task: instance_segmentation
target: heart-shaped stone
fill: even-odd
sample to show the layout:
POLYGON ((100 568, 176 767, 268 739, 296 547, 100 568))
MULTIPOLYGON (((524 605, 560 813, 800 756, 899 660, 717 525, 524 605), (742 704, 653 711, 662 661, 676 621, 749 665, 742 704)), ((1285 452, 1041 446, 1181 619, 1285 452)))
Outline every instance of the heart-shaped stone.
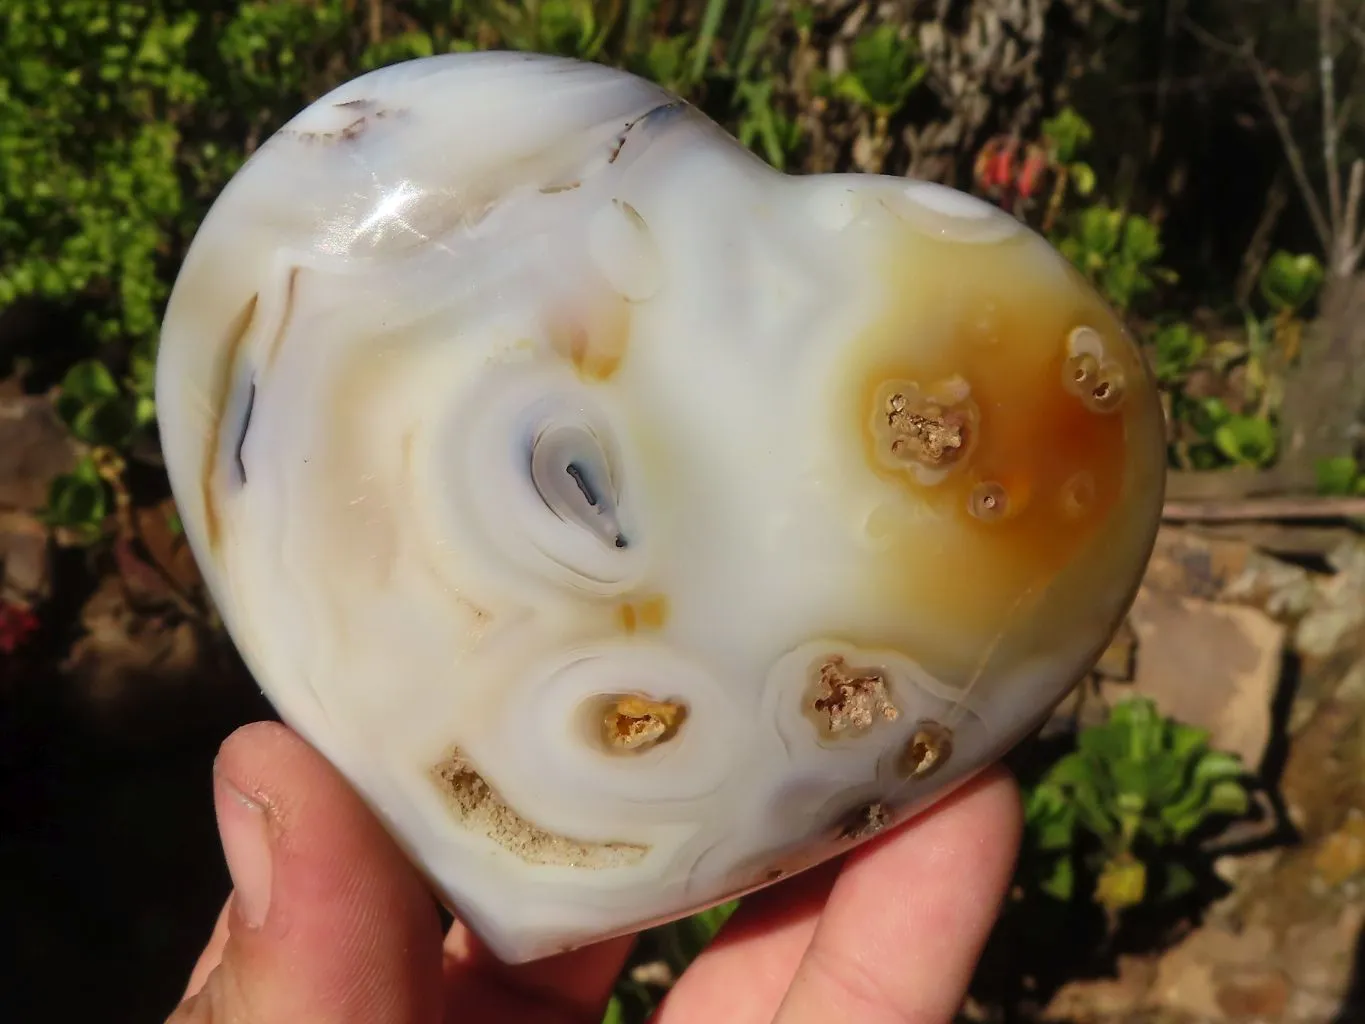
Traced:
POLYGON ((934 184, 869 175, 782 176, 696 111, 648 82, 605 67, 540 56, 488 53, 429 58, 365 74, 315 102, 260 148, 217 200, 186 256, 165 320, 156 384, 164 451, 185 529, 235 643, 279 713, 347 776, 454 910, 506 961, 525 961, 682 915, 815 865, 940 799, 1032 730, 1095 660, 1128 607, 1152 545, 1163 491, 1164 439, 1157 395, 1136 346, 1090 285, 1039 237, 987 203, 934 184))

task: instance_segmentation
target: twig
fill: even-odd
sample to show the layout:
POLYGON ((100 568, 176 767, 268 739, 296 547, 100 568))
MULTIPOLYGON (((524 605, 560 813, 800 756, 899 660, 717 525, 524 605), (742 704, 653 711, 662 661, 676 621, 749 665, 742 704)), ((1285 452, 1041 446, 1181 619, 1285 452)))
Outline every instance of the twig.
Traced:
POLYGON ((1141 15, 1139 11, 1124 7, 1116 0, 1095 0, 1097 6, 1121 22, 1132 24, 1137 23, 1140 19, 1141 15))
POLYGON ((1347 266, 1352 269, 1365 259, 1365 224, 1361 223, 1361 207, 1365 197, 1365 158, 1357 158, 1352 164, 1345 206, 1344 225, 1347 266), (1359 232, 1359 237, 1355 237, 1354 232, 1359 232))
POLYGON ((1273 498, 1191 501, 1167 501, 1163 508, 1163 519, 1167 521, 1224 522, 1259 520, 1276 521, 1351 519, 1365 518, 1365 497, 1290 497, 1273 498))
MULTIPOLYGON (((1338 13, 1337 18, 1340 25, 1347 33, 1360 47, 1365 48, 1365 28, 1350 21, 1346 15, 1338 13)), ((1361 9, 1365 13, 1365 7, 1361 9)))
POLYGON ((1269 253, 1273 238, 1289 199, 1289 194, 1284 172, 1284 164, 1277 164, 1275 174, 1267 190, 1264 208, 1244 254, 1235 289, 1237 301, 1242 306, 1248 305, 1269 253))
POLYGON ((1341 183, 1338 173, 1338 125, 1335 107, 1335 61, 1333 52, 1332 25, 1334 10, 1334 0, 1318 0, 1319 60, 1320 89, 1322 94, 1323 141, 1330 217, 1334 236, 1338 242, 1343 241, 1342 202, 1341 183))
POLYGON ((368 0, 368 38, 371 46, 376 46, 382 41, 383 29, 383 0, 368 0))
POLYGON ((1308 175, 1301 150, 1294 139, 1289 121, 1280 103, 1264 66, 1256 56, 1250 39, 1237 46, 1220 39, 1187 17, 1184 21, 1187 30, 1204 45, 1216 51, 1243 61, 1248 65, 1262 94, 1267 111, 1279 138, 1302 198, 1325 253, 1332 253, 1332 239, 1330 227, 1308 175))

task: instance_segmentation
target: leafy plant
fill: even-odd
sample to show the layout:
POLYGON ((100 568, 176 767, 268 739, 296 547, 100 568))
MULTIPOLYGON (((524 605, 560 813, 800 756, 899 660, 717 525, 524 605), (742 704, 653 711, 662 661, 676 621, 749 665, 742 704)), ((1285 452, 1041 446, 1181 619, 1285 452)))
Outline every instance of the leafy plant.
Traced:
POLYGON ((177 161, 185 114, 209 94, 209 84, 190 56, 191 41, 202 20, 190 2, 112 2, 108 0, 0 0, 0 182, 0 311, 26 297, 57 303, 86 299, 87 327, 98 338, 153 335, 167 286, 160 264, 167 234, 186 213, 186 196, 177 161))
POLYGON ((788 155, 800 145, 801 131, 799 124, 775 110, 772 104, 773 81, 769 80, 740 82, 736 92, 736 98, 742 109, 737 131, 737 138, 746 147, 758 151, 771 165, 780 170, 786 169, 788 155))
POLYGON ((121 448, 131 443, 135 435, 154 421, 155 413, 151 395, 153 368, 148 360, 136 363, 135 377, 122 387, 104 363, 94 359, 88 359, 75 364, 64 377, 54 404, 57 412, 77 439, 88 444, 121 448))
POLYGON ((71 472, 57 476, 51 483, 44 518, 48 525, 68 531, 76 541, 86 543, 92 542, 102 535, 104 524, 113 507, 111 492, 94 456, 88 455, 80 460, 71 472))
POLYGON ((1282 250, 1276 252, 1269 258, 1258 279, 1259 292, 1273 314, 1298 313, 1316 296, 1323 282, 1323 268, 1317 259, 1310 254, 1292 254, 1282 250))
POLYGON ((894 25, 881 24, 859 35, 850 48, 849 68, 835 77, 829 86, 833 94, 851 101, 871 111, 883 122, 898 111, 927 74, 927 67, 918 60, 918 49, 913 40, 904 37, 894 25))
MULTIPOLYGON (((1089 144, 1093 137, 1093 129, 1089 122, 1072 108, 1067 107, 1051 118, 1045 120, 1042 125, 1042 134, 1048 145, 1050 159, 1058 164, 1069 165, 1078 160, 1080 152, 1089 144)), ((1093 171, 1086 166, 1091 181, 1093 182, 1093 171)))
POLYGON ((1150 292, 1158 282, 1174 282, 1175 274, 1157 263, 1163 251, 1158 227, 1148 218, 1100 203, 1083 208, 1073 216, 1070 230, 1054 240, 1060 251, 1099 288, 1119 310, 1128 310, 1137 298, 1150 292))
POLYGON ((1151 339, 1153 354, 1153 369, 1159 381, 1164 384, 1173 384, 1183 379, 1197 364, 1208 348, 1207 337, 1185 322, 1181 321, 1167 324, 1156 330, 1151 339))
POLYGON ((1319 461, 1315 466, 1317 487, 1318 492, 1325 495, 1344 496, 1356 496, 1365 495, 1365 472, 1354 457, 1347 455, 1319 461))
POLYGON ((1236 756, 1209 749, 1207 732, 1160 716, 1153 701, 1140 697, 1117 704, 1105 722, 1080 732, 1076 750, 1057 761, 1025 798, 1029 844, 1039 863, 1033 884, 1056 899, 1070 900, 1084 878, 1094 900, 1112 914, 1147 901, 1173 898, 1190 890, 1196 878, 1185 862, 1190 852, 1185 845, 1202 825, 1219 816, 1240 816, 1248 810, 1248 795, 1240 780, 1244 770, 1236 756), (1159 877, 1159 888, 1153 889, 1152 875, 1159 877))
POLYGON ((1220 452, 1233 464, 1257 467, 1267 466, 1274 461, 1277 450, 1277 434, 1275 428, 1268 419, 1259 416, 1227 413, 1214 431, 1213 440, 1220 452))

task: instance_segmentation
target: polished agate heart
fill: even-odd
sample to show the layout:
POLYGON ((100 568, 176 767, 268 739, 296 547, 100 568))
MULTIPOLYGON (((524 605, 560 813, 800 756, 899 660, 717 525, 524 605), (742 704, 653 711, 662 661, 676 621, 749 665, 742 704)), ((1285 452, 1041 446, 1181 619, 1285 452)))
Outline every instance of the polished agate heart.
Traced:
POLYGON ((942 186, 877 175, 781 176, 693 109, 645 80, 599 66, 540 56, 487 53, 422 59, 360 76, 306 108, 255 153, 208 214, 185 260, 164 322, 157 399, 166 461, 187 535, 236 645, 281 715, 346 775, 449 904, 507 962, 533 959, 697 910, 826 860, 940 799, 1031 732, 1091 665, 1125 613, 1153 544, 1163 489, 1163 415, 1139 351, 1095 292, 1047 243, 995 208, 942 186))

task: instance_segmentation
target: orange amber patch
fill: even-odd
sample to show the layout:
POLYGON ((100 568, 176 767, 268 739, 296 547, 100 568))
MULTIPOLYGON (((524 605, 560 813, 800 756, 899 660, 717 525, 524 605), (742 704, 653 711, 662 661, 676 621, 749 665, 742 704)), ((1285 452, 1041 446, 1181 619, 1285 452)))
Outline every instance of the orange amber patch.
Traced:
POLYGON ((667 599, 661 595, 654 595, 635 602, 624 602, 618 608, 618 619, 623 630, 628 634, 633 634, 639 630, 648 630, 655 631, 662 629, 667 620, 668 612, 667 599))
POLYGON ((588 381, 599 382, 611 379, 619 369, 628 348, 630 327, 630 310, 626 300, 612 293, 584 303, 579 310, 562 310, 552 315, 548 325, 549 339, 555 351, 570 361, 581 378, 588 381))
POLYGON ((895 588, 906 596, 933 594, 947 616, 1001 624, 1014 605, 1069 564, 1110 518, 1123 493, 1130 460, 1128 435, 1150 414, 1151 392, 1134 347, 1102 302, 1077 275, 1059 274, 1022 246, 963 246, 919 240, 905 265, 914 267, 915 284, 901 289, 901 307, 878 328, 860 364, 857 405, 868 466, 937 514, 929 520, 909 513, 886 533, 886 564, 904 578, 895 588), (888 451, 889 435, 880 425, 890 394, 916 387, 927 393, 953 379, 965 381, 976 420, 969 452, 931 477, 898 467, 888 451), (1082 324, 1093 328, 1112 369, 1121 373, 1125 392, 1103 412, 1066 387, 1069 335, 1082 324))

